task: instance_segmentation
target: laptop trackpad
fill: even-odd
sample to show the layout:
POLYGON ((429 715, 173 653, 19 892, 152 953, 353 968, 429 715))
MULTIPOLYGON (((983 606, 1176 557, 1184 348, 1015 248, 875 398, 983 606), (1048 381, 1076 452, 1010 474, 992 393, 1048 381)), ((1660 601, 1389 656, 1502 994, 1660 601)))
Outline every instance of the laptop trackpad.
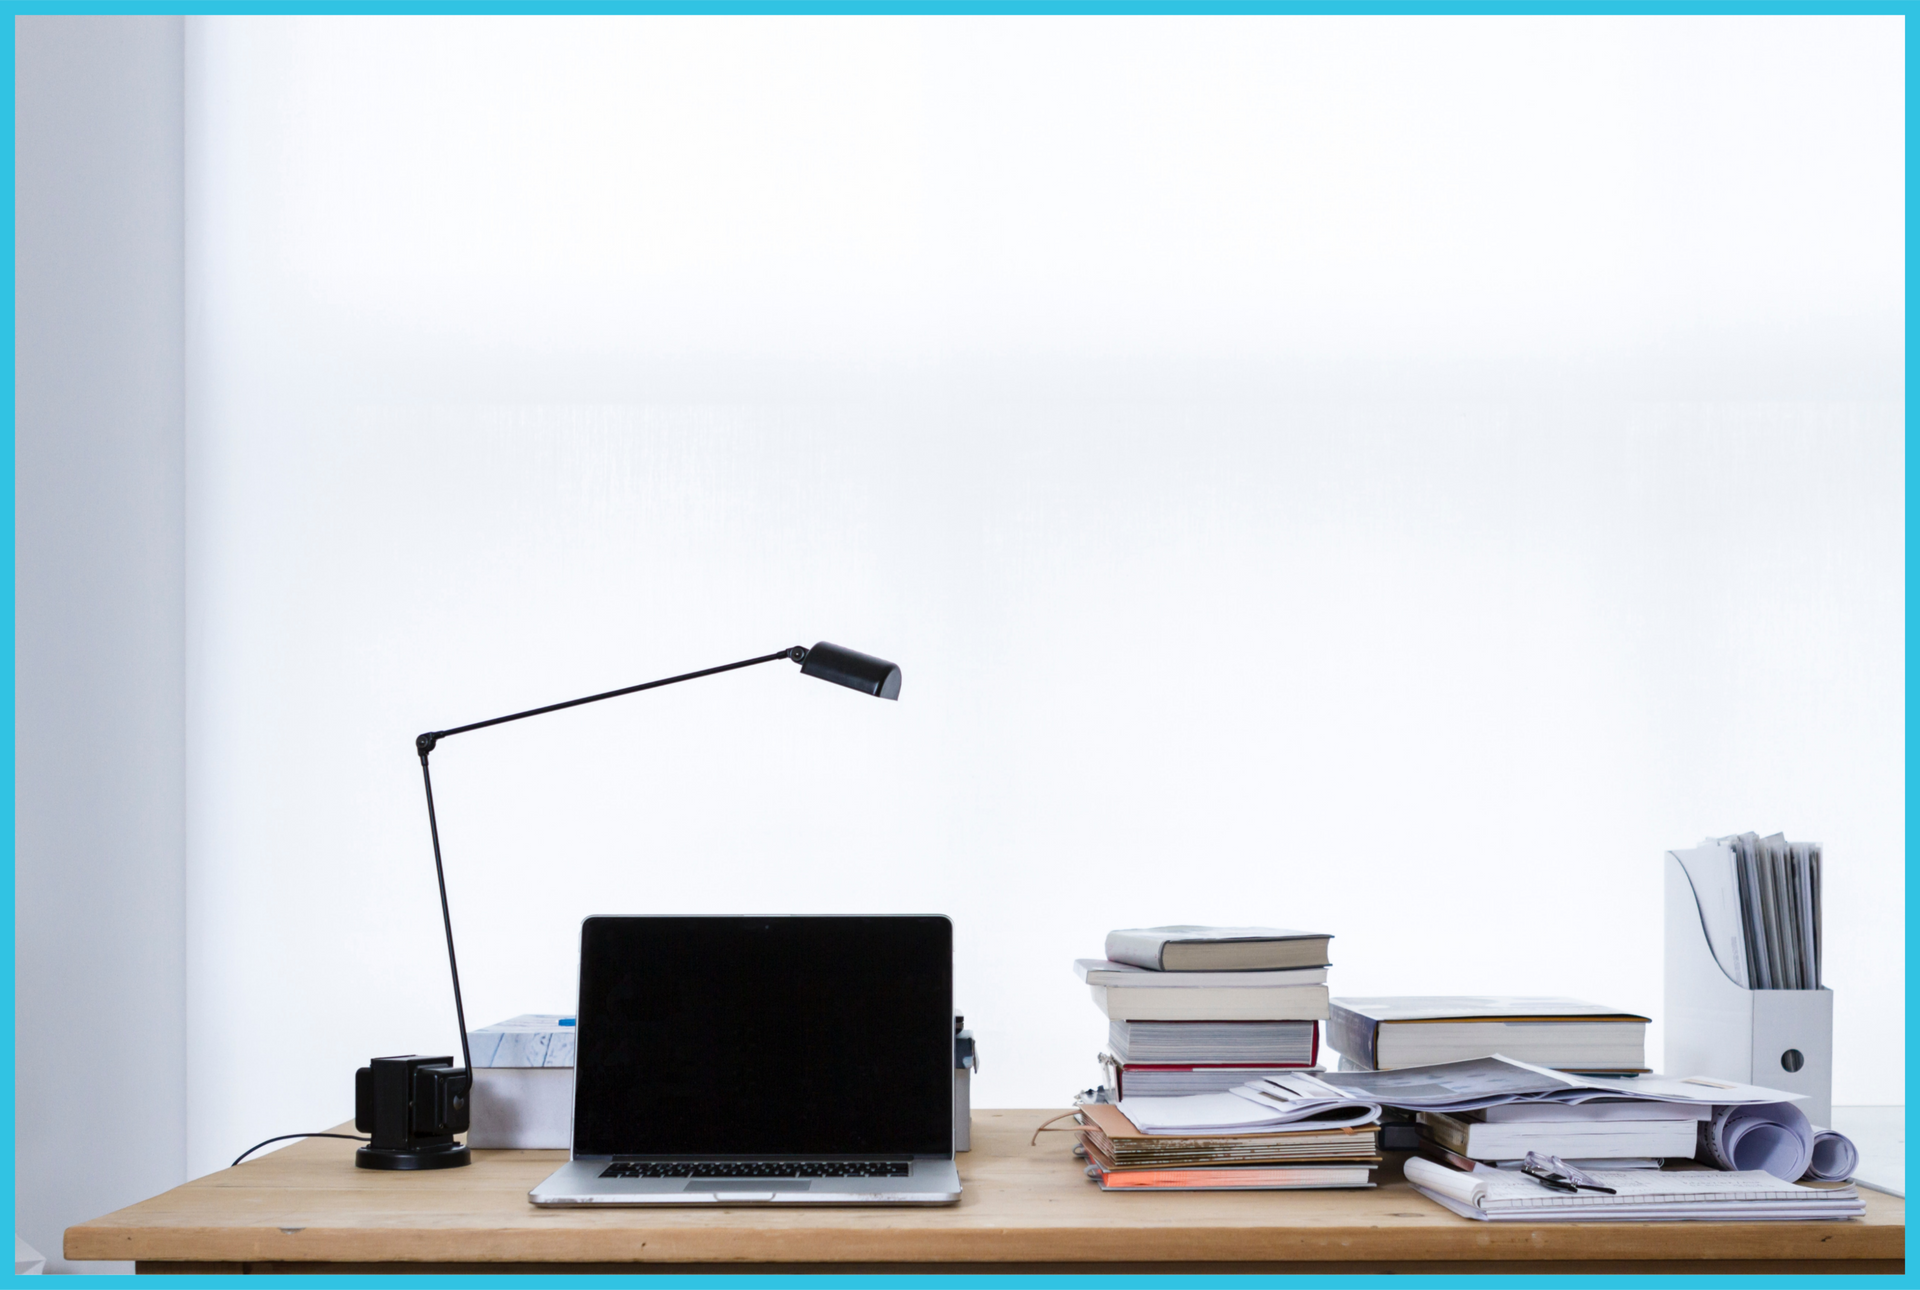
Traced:
POLYGON ((683 1191, 720 1193, 729 1192, 755 1192, 760 1193, 801 1191, 810 1189, 812 1180, 764 1179, 739 1178, 735 1179, 691 1179, 685 1185, 683 1191))

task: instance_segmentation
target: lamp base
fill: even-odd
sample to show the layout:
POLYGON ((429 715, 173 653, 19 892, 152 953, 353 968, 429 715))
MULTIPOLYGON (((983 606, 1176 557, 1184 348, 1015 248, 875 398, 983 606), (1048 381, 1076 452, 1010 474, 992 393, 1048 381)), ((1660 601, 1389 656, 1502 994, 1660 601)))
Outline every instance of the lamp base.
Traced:
POLYGON ((451 1143, 399 1148, 364 1146, 355 1152, 356 1167, 383 1170, 427 1170, 465 1166, 471 1163, 471 1153, 465 1144, 451 1143))

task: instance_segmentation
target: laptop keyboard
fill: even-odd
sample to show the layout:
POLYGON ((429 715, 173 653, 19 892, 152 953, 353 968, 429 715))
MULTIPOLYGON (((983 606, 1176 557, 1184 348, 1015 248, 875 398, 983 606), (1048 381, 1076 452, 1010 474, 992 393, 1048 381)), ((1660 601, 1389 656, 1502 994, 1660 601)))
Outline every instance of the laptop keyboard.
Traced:
POLYGON ((614 1161, 600 1174, 600 1178, 884 1178, 909 1176, 911 1166, 905 1161, 686 1161, 658 1162, 614 1161))

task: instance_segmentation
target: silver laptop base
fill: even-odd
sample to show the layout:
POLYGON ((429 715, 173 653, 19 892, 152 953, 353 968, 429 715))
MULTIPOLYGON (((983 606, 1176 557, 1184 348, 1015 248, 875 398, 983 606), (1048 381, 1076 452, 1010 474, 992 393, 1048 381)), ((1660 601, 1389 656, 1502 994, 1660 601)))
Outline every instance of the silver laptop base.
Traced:
POLYGON ((611 1161, 603 1157, 571 1160, 529 1192, 529 1201, 536 1206, 601 1205, 762 1205, 773 1204, 848 1205, 955 1204, 963 1191, 952 1159, 912 1160, 906 1177, 736 1178, 602 1178, 611 1161))

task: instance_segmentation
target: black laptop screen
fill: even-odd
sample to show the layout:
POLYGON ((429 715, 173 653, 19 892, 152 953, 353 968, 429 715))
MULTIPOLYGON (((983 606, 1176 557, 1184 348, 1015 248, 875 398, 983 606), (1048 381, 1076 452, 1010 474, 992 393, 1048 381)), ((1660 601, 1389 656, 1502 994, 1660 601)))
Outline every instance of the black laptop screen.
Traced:
POLYGON ((573 1153, 584 1156, 635 1155, 715 1156, 948 1154, 952 1145, 953 1036, 951 923, 938 916, 867 917, 592 918, 583 923, 573 1153))

